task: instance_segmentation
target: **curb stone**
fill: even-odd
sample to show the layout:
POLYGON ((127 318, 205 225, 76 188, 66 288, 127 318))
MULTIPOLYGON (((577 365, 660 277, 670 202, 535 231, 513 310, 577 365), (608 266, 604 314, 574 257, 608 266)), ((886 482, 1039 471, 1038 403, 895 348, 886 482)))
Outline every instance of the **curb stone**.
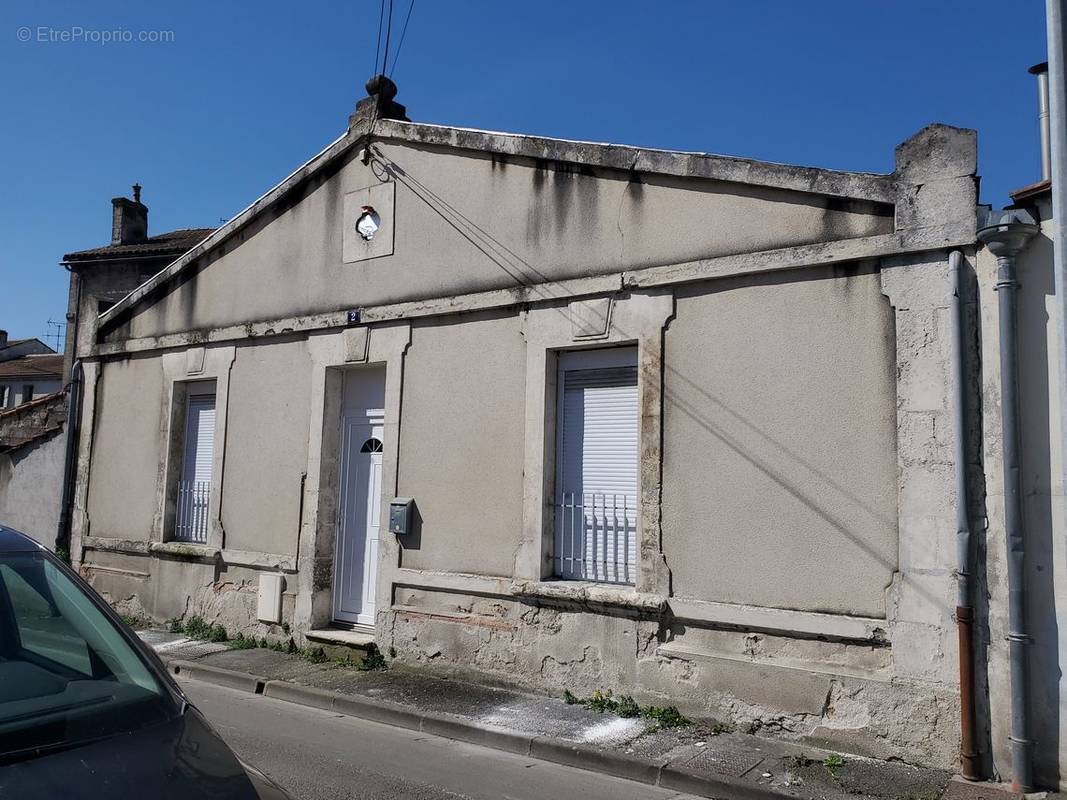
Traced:
POLYGON ((795 795, 725 776, 705 777, 673 767, 661 760, 644 759, 561 739, 533 735, 479 725, 462 717, 422 712, 401 705, 362 696, 347 695, 282 680, 274 680, 233 670, 177 660, 168 665, 173 674, 283 701, 422 732, 597 773, 713 798, 729 797, 733 800, 796 800, 795 795))
POLYGON ((730 798, 730 800, 778 800, 785 797, 796 799, 796 795, 781 793, 769 788, 725 777, 703 777, 677 767, 665 765, 660 770, 659 787, 716 798, 730 798))
POLYGON ((612 751, 550 737, 535 737, 531 743, 530 756, 538 759, 597 772, 602 772, 626 779, 653 785, 658 783, 659 775, 663 762, 619 754, 612 751))
POLYGON ((261 694, 267 681, 265 677, 214 666, 183 660, 173 660, 168 665, 168 669, 175 675, 183 675, 190 678, 220 685, 229 688, 253 694, 261 694))
POLYGON ((301 705, 318 708, 324 710, 332 710, 336 693, 330 691, 308 687, 286 681, 276 680, 268 680, 265 685, 263 691, 264 696, 301 705))
POLYGON ((423 717, 421 729, 423 732, 442 737, 466 742, 477 745, 506 751, 523 756, 530 756, 533 735, 502 729, 479 726, 474 726, 459 718, 435 714, 427 714, 423 717))
POLYGON ((335 693, 335 698, 332 709, 340 713, 394 726, 420 731, 424 715, 422 712, 403 706, 384 701, 364 697, 335 693))

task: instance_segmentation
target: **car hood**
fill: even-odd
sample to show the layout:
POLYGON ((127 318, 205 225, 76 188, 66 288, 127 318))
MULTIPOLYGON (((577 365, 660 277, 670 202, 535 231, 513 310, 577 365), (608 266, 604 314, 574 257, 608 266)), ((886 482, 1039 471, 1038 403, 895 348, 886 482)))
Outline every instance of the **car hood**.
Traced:
POLYGON ((195 708, 187 706, 184 714, 170 721, 144 729, 0 767, 0 798, 86 800, 108 797, 118 800, 141 797, 159 798, 163 800, 289 800, 288 796, 255 770, 247 771, 226 744, 211 728, 195 708))

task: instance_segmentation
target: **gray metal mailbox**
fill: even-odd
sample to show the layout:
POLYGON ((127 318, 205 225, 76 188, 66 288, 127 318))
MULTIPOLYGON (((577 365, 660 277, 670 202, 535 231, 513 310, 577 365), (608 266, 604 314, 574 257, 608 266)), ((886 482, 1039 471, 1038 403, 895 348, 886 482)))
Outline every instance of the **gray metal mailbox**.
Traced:
POLYGON ((407 534, 411 532, 413 509, 414 502, 413 498, 407 497, 396 497, 390 502, 389 525, 389 531, 394 534, 401 535, 407 534))

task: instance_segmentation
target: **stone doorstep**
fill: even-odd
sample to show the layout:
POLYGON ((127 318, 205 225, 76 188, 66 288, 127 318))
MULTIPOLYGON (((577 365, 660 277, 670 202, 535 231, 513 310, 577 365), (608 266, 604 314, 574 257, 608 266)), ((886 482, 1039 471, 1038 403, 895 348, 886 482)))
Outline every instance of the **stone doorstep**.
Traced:
POLYGON ((305 637, 310 645, 321 647, 326 655, 332 658, 338 658, 355 663, 361 663, 375 644, 375 633, 371 630, 331 628, 306 631, 305 637))
MULTIPOLYGON (((709 797, 752 798, 819 798, 831 800, 898 797, 1009 800, 998 788, 985 783, 985 794, 958 794, 959 790, 979 787, 948 781, 949 773, 848 756, 839 774, 831 776, 821 762, 828 753, 798 744, 735 733, 718 734, 686 728, 643 732, 621 741, 591 743, 575 739, 575 719, 600 726, 622 720, 563 703, 560 699, 446 680, 402 667, 383 672, 357 672, 332 665, 312 665, 298 657, 265 649, 207 654, 193 661, 173 660, 168 667, 175 674, 273 698, 588 770, 709 797), (522 709, 524 715, 535 707, 544 719, 530 724, 528 719, 487 719, 484 714, 487 698, 498 708, 522 709), (439 700, 443 694, 450 695, 444 707, 439 700)), ((318 631, 319 641, 336 642, 339 637, 358 644, 360 631, 318 631)))
POLYGON ((305 636, 308 640, 320 643, 326 643, 364 649, 375 642, 375 633, 370 630, 331 628, 306 631, 305 636))

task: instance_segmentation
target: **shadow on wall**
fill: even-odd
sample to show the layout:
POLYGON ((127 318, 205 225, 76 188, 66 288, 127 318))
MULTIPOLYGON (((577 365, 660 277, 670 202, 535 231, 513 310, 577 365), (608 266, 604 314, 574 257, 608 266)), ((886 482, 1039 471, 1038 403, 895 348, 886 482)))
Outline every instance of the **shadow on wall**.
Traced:
POLYGON ((404 568, 403 557, 405 551, 414 551, 421 550, 423 521, 422 515, 416 500, 412 507, 412 513, 410 522, 411 526, 408 533, 397 537, 401 552, 400 556, 401 560, 399 565, 404 568))
POLYGON ((1050 448, 1050 423, 1049 332, 1056 326, 1047 309, 1055 293, 1051 268, 1053 256, 1051 239, 1038 235, 1019 258, 1018 327, 1018 347, 1020 392, 1021 488, 1024 500, 1024 528, 1026 536, 1027 619, 1033 641, 1030 652, 1031 705, 1033 709, 1031 738, 1035 741, 1035 776, 1040 785, 1058 786, 1060 777, 1059 765, 1060 691, 1059 637, 1056 613, 1054 532, 1052 498, 1052 464, 1050 448))
MULTIPOLYGON (((664 425, 667 429, 669 414, 681 414, 719 445, 727 449, 772 482, 787 496, 816 517, 842 540, 841 558, 845 561, 860 554, 889 575, 896 573, 896 516, 830 473, 825 462, 820 466, 812 456, 786 444, 743 409, 716 393, 703 376, 695 380, 670 365, 664 358, 664 425)), ((779 286, 843 280, 842 292, 851 291, 846 279, 860 275, 875 275, 877 270, 849 265, 841 267, 817 268, 786 274, 771 273, 723 279, 717 286, 717 293, 753 287, 779 286)), ((886 343, 886 375, 892 375, 895 361, 892 328, 886 343)), ((765 363, 764 367, 771 376, 781 371, 787 386, 792 365, 765 363)), ((944 608, 944 599, 933 596, 917 585, 913 589, 924 596, 931 605, 944 608)), ((813 389, 818 394, 831 389, 825 386, 813 389)), ((743 361, 747 357, 739 353, 735 356, 743 361)), ((802 419, 796 418, 797 425, 805 425, 802 419)), ((840 609, 816 609, 836 612, 840 609)))
MULTIPOLYGON (((669 366, 665 366, 664 405, 689 418, 702 429, 752 465, 839 534, 853 552, 860 552, 891 575, 897 571, 896 557, 872 545, 869 531, 881 528, 896 530, 896 520, 875 509, 868 501, 789 448, 694 381, 669 366), (848 520, 841 518, 840 509, 848 509, 848 520), (745 431, 741 437, 734 434, 739 430, 745 431)), ((527 287, 534 300, 570 300, 569 293, 556 285, 549 276, 406 172, 396 163, 382 158, 389 170, 519 285, 527 287)), ((842 278, 868 271, 846 267, 815 268, 786 275, 771 274, 748 276, 727 282, 725 286, 773 285, 842 278)), ((919 585, 915 590, 936 606, 945 607, 945 601, 931 596, 919 585)), ((557 310, 569 320, 571 314, 565 305, 557 310)), ((408 549, 419 549, 416 540, 408 549)))

